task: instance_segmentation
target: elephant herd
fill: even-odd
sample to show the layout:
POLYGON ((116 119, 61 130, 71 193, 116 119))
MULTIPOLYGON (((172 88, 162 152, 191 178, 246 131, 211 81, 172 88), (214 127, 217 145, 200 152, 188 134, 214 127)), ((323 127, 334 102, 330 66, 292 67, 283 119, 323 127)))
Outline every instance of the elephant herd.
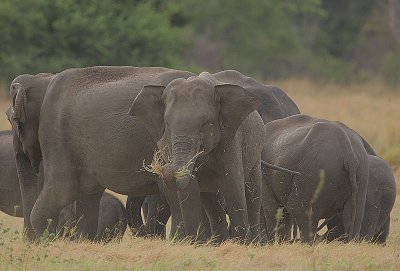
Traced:
POLYGON ((342 123, 317 118, 301 114, 295 103, 278 87, 263 84, 236 71, 229 70, 211 74, 207 72, 196 75, 190 72, 157 67, 100 66, 68 69, 57 74, 19 75, 10 85, 10 105, 6 113, 13 130, 0 132, 0 169, 0 210, 8 214, 24 218, 24 229, 30 241, 39 238, 46 230, 60 234, 74 227, 74 237, 107 242, 123 235, 127 226, 137 235, 167 237, 165 224, 171 218, 170 237, 202 242, 212 239, 216 244, 231 238, 245 243, 254 242, 266 243, 299 239, 303 242, 312 242, 318 237, 327 240, 363 240, 384 243, 389 233, 390 215, 396 195, 395 181, 390 168, 358 133, 342 123), (126 206, 104 189, 128 196, 126 206), (329 230, 321 236, 318 232, 325 224, 329 230))

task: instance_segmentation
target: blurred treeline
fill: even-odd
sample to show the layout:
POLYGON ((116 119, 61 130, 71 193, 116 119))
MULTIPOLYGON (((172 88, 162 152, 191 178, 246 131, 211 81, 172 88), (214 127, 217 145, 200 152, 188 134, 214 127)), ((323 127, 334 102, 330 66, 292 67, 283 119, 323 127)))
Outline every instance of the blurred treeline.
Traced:
POLYGON ((392 84, 400 83, 400 0, 195 0, 0 0, 0 80, 7 84, 17 75, 23 73, 56 72, 70 67, 105 65, 162 66, 196 71, 216 71, 224 69, 236 69, 246 74, 267 80, 294 77, 309 77, 316 80, 333 81, 362 81, 380 77, 392 84))

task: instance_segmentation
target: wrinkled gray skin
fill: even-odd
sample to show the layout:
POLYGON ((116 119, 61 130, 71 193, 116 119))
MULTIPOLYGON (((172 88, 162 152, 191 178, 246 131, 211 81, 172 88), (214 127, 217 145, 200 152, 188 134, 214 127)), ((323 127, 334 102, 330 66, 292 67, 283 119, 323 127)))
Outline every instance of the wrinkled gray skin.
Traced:
MULTIPOLYGON (((141 119, 154 139, 158 141, 158 147, 170 161, 162 169, 163 179, 170 192, 177 190, 186 234, 190 236, 197 237, 199 225, 201 234, 201 219, 202 215, 200 191, 221 191, 222 195, 226 202, 231 223, 231 237, 237 237, 243 240, 253 239, 258 234, 261 202, 261 178, 260 153, 264 134, 261 116, 255 111, 263 101, 256 95, 238 85, 220 83, 208 73, 203 73, 198 76, 194 76, 188 79, 178 79, 174 80, 166 86, 150 85, 144 87, 133 103, 130 114, 141 119), (176 172, 185 165, 192 175, 176 176, 176 172)), ((170 200, 166 192, 166 200, 170 200)))
MULTIPOLYGON (((78 234, 93 239, 97 233, 97 221, 100 198, 105 188, 124 194, 140 196, 158 193, 157 178, 152 174, 142 171, 143 160, 151 161, 156 145, 147 131, 137 119, 127 115, 131 103, 145 84, 167 85, 173 78, 188 78, 192 73, 160 68, 107 67, 92 67, 80 69, 70 69, 55 75, 23 75, 16 78, 11 85, 11 103, 9 115, 17 139, 15 150, 17 157, 17 164, 23 200, 25 223, 30 239, 34 238, 32 225, 37 235, 41 235, 47 226, 47 221, 59 213, 62 208, 77 200, 77 217, 84 215, 78 225, 78 234), (37 174, 42 156, 44 171, 44 183, 43 190, 37 189, 37 174), (51 77, 55 78, 48 86, 51 77)), ((180 213, 176 212, 174 221, 181 221, 180 213)), ((50 230, 55 230, 55 225, 51 225, 50 230)))
MULTIPOLYGON (((23 217, 21 192, 17 175, 16 164, 13 146, 13 131, 0 131, 0 166, 1 172, 0 177, 0 211, 15 217, 23 217)), ((108 193, 104 193, 100 202, 99 218, 98 222, 99 224, 97 236, 103 241, 107 242, 123 236, 126 228, 126 210, 120 201, 116 198, 108 193)), ((74 208, 75 204, 68 205, 60 213, 59 225, 63 225, 69 220, 74 218, 72 211, 74 208)))
POLYGON ((10 92, 11 104, 6 113, 12 127, 13 133, 13 145, 15 157, 17 165, 17 171, 22 200, 24 223, 24 229, 27 235, 30 240, 34 239, 35 235, 30 220, 31 211, 34 204, 42 187, 42 180, 38 178, 39 166, 42 160, 38 137, 38 125, 41 105, 49 83, 54 76, 53 74, 39 74, 35 75, 22 75, 15 78, 10 87, 10 92))
POLYGON ((16 164, 14 152, 12 142, 13 140, 12 131, 0 131, 0 211, 12 216, 19 217, 23 217, 22 200, 19 185, 16 168, 16 164))
POLYGON ((364 210, 368 182, 369 168, 369 162, 362 138, 346 126, 338 122, 333 122, 304 115, 296 115, 280 120, 276 120, 265 125, 266 139, 262 156, 263 160, 301 172, 300 176, 283 173, 266 169, 263 192, 263 206, 266 222, 268 237, 273 239, 276 222, 275 215, 279 208, 287 209, 288 217, 283 218, 280 234, 284 240, 290 238, 291 222, 291 216, 295 219, 300 231, 300 239, 305 242, 309 242, 313 240, 319 220, 329 218, 339 211, 343 211, 343 223, 345 232, 350 239, 359 238, 364 210), (310 204, 320 179, 320 168, 325 171, 324 185, 311 207, 310 204), (308 218, 307 212, 312 208, 311 222, 308 218))
MULTIPOLYGON (((122 203, 114 196, 109 193, 104 192, 101 198, 99 208, 99 212, 97 234, 96 239, 102 242, 106 243, 116 239, 117 240, 121 240, 125 232, 127 225, 126 210, 122 203)), ((76 211, 76 204, 72 204, 62 209, 60 213, 59 223, 58 228, 69 228, 73 222, 80 218, 75 217, 76 211)))
MULTIPOLYGON (((396 197, 396 183, 391 169, 385 161, 377 156, 369 155, 369 178, 365 208, 360 237, 364 240, 384 244, 389 233, 390 221, 390 213, 394 205, 396 197)), ((330 241, 340 238, 345 233, 343 227, 342 218, 340 214, 327 222, 328 231, 326 235, 327 240, 330 241)))
MULTIPOLYGON (((296 114, 300 114, 300 111, 297 106, 286 93, 276 86, 266 85, 262 84, 254 79, 246 76, 235 70, 227 70, 212 74, 213 78, 221 82, 225 83, 238 85, 258 95, 262 100, 262 104, 257 109, 264 123, 264 124, 274 120, 281 119, 296 114)), ((136 206, 136 211, 132 212, 132 214, 136 213, 135 217, 132 220, 132 225, 137 228, 144 226, 147 232, 156 235, 163 236, 165 224, 169 217, 169 207, 165 204, 165 200, 162 195, 148 196, 144 201, 143 209, 146 221, 153 221, 156 223, 143 223, 140 210, 143 199, 136 199, 129 197, 127 203, 130 202, 131 206, 136 206), (166 206, 166 208, 162 208, 162 206, 166 206)), ((223 210, 217 210, 219 219, 223 218, 223 210)), ((218 207, 222 204, 218 203, 218 207)))
POLYGON ((262 103, 257 110, 263 120, 264 124, 274 120, 285 118, 292 115, 300 114, 300 110, 290 97, 281 89, 275 86, 269 85, 265 85, 250 77, 246 76, 235 70, 228 70, 215 73, 212 76, 217 80, 226 83, 238 85, 256 94, 262 99, 262 103))

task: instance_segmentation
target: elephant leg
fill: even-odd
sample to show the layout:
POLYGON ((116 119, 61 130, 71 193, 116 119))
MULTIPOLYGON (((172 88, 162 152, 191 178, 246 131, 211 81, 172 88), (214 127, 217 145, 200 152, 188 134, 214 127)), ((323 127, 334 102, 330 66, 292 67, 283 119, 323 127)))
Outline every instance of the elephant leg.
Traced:
POLYGON ((249 227, 249 222, 246 202, 245 193, 245 186, 243 170, 243 164, 240 155, 235 151, 233 147, 229 147, 221 152, 219 159, 223 164, 223 171, 219 179, 222 194, 225 200, 230 221, 230 230, 231 238, 237 238, 242 241, 248 242, 250 238, 248 236, 250 225, 249 227))
POLYGON ((145 216, 146 232, 151 235, 155 236, 159 236, 165 239, 165 227, 169 218, 171 214, 170 208, 163 194, 159 194, 157 195, 153 195, 146 197, 147 207, 147 215, 145 216))
POLYGON ((284 208, 283 211, 283 216, 281 221, 280 226, 278 230, 278 233, 281 239, 281 241, 286 242, 290 241, 292 237, 293 220, 295 220, 293 218, 288 212, 286 208, 284 208))
POLYGON ((218 244, 225 240, 229 238, 228 227, 226 217, 226 213, 222 203, 221 202, 220 198, 217 193, 209 193, 203 192, 205 193, 201 193, 202 204, 205 211, 207 215, 211 229, 212 236, 218 244))
POLYGON ((181 211, 178 197, 177 192, 173 191, 170 190, 163 185, 164 184, 159 183, 158 186, 160 191, 161 191, 165 198, 169 206, 169 207, 171 214, 171 226, 169 236, 169 238, 174 239, 179 239, 184 237, 184 227, 182 215, 181 211))
POLYGON ((76 201, 76 218, 78 219, 77 228, 77 238, 86 238, 90 240, 94 240, 96 238, 98 225, 99 210, 100 200, 103 194, 104 190, 103 188, 102 190, 94 194, 79 193, 78 199, 76 201))
POLYGON ((266 178, 264 181, 264 185, 262 197, 262 205, 263 215, 265 220, 266 238, 268 243, 271 243, 275 241, 279 241, 280 240, 275 240, 275 236, 276 237, 280 238, 278 234, 280 233, 275 231, 281 226, 281 220, 277 221, 277 213, 282 207, 276 199, 276 197, 272 190, 268 185, 266 178))
POLYGON ((212 236, 212 233, 210 223, 206 212, 204 208, 202 208, 202 216, 201 223, 203 226, 203 230, 204 240, 210 240, 212 236))
POLYGON ((29 160, 27 156, 22 153, 16 154, 17 170, 18 177, 19 181, 22 200, 23 209, 24 225, 24 231, 30 241, 34 240, 36 238, 30 218, 32 209, 38 197, 40 190, 38 186, 38 178, 34 173, 29 160))
POLYGON ((200 194, 200 189, 197 180, 191 179, 189 185, 184 189, 178 191, 178 197, 184 225, 185 232, 187 237, 196 242, 201 242, 206 240, 205 230, 202 219, 202 208, 200 194))
POLYGON ((257 242, 261 241, 260 228, 260 215, 262 195, 262 183, 261 166, 261 162, 259 162, 256 167, 251 170, 245 177, 246 199, 250 229, 250 240, 257 242))
POLYGON ((260 228, 261 244, 263 245, 267 243, 268 242, 267 233, 266 222, 263 208, 261 206, 260 215, 260 228))
POLYGON ((340 240, 342 236, 343 237, 345 233, 344 231, 342 219, 340 215, 336 215, 328 220, 327 222, 327 226, 328 230, 326 234, 325 235, 327 241, 330 242, 336 240, 340 240))
POLYGON ((381 244, 385 244, 389 233, 390 225, 390 214, 386 219, 383 225, 379 230, 374 236, 372 241, 375 243, 381 244))
POLYGON ((58 226, 51 220, 58 215, 62 208, 75 200, 75 195, 76 195, 72 189, 58 189, 54 186, 45 184, 43 189, 40 194, 34 206, 30 215, 30 219, 37 236, 41 236, 47 228, 51 232, 55 232, 55 228, 58 226))
POLYGON ((299 209, 301 210, 298 210, 293 214, 299 229, 300 235, 300 241, 303 242, 308 243, 312 243, 314 240, 316 234, 316 230, 318 225, 318 221, 315 217, 317 216, 313 216, 310 221, 307 215, 306 214, 306 210, 299 209))
POLYGON ((145 198, 144 196, 139 197, 135 196, 129 195, 126 202, 127 217, 127 221, 128 225, 131 230, 133 235, 142 235, 142 231, 144 227, 144 224, 142 219, 141 208, 145 198))
POLYGON ((74 202, 78 194, 78 177, 76 173, 69 165, 73 164, 66 161, 59 161, 55 160, 49 161, 43 160, 44 172, 44 185, 34 206, 30 215, 32 225, 37 235, 41 236, 46 229, 53 231, 58 226, 53 223, 49 223, 54 217, 58 216, 62 208, 74 202))

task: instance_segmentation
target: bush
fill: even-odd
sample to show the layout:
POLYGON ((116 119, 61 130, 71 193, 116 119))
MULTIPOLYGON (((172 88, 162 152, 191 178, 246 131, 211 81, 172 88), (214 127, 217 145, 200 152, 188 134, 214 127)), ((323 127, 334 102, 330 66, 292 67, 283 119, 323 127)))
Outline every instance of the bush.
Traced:
POLYGON ((400 55, 399 51, 394 53, 390 53, 386 55, 383 62, 381 71, 383 76, 388 83, 393 86, 398 86, 400 82, 400 55))
POLYGON ((98 2, 74 0, 66 1, 56 0, 52 1, 44 0, 5 0, 0 2, 0 23, 2 30, 0 37, 0 56, 1 78, 9 81, 17 75, 23 73, 56 72, 69 67, 76 67, 98 65, 166 66, 178 66, 183 43, 181 37, 182 27, 171 26, 169 5, 165 5, 163 9, 158 9, 152 2, 134 1, 118 1, 106 0, 98 2))

